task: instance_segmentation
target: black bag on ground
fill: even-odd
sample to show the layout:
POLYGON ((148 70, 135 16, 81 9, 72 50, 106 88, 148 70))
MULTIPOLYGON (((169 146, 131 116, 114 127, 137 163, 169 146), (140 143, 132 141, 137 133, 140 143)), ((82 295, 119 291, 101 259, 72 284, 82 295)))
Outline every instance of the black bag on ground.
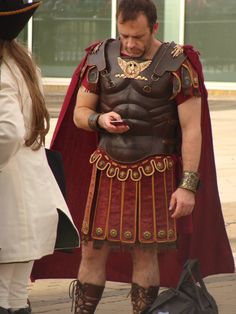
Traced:
POLYGON ((203 280, 200 273, 199 264, 197 260, 188 260, 185 264, 178 283, 177 287, 168 289, 159 294, 159 295, 150 308, 142 312, 142 314, 218 314, 218 309, 216 303, 214 299, 207 290, 203 280))

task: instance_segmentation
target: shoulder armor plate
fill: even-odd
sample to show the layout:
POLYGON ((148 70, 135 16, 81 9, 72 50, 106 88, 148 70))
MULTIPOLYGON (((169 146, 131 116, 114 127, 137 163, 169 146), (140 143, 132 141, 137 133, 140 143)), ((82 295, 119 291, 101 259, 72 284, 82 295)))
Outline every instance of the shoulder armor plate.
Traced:
POLYGON ((106 45, 110 42, 114 40, 115 39, 108 39, 100 43, 96 46, 94 48, 90 53, 88 56, 87 60, 87 64, 88 66, 92 66, 96 65, 99 72, 105 69, 106 67, 105 51, 106 45))
POLYGON ((154 70, 154 74, 158 76, 162 76, 166 71, 173 72, 177 70, 185 60, 187 58, 180 46, 176 45, 176 43, 172 42, 171 43, 167 43, 164 47, 160 62, 158 62, 154 70))

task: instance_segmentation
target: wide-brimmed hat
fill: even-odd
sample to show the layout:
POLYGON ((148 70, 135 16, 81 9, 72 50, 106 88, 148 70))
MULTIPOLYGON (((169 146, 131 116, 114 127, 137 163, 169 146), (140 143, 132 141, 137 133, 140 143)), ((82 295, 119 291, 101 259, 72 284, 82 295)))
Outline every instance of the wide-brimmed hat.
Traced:
POLYGON ((15 39, 27 23, 28 21, 40 4, 41 2, 40 0, 31 2, 33 3, 28 3, 24 0, 0 0, 0 39, 9 40, 15 39))

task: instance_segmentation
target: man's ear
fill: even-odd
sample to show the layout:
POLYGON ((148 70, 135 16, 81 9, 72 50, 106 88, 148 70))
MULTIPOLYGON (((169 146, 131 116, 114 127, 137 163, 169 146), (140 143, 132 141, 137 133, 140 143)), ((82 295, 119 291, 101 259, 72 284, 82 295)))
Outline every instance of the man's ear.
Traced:
POLYGON ((153 27, 153 33, 156 34, 158 30, 159 26, 159 23, 155 23, 153 27))

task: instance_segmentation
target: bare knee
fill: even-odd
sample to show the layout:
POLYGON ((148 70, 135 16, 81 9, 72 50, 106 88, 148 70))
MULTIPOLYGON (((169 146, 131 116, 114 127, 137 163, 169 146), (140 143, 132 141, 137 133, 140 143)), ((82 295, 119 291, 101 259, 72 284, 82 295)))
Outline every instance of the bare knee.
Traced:
POLYGON ((157 265, 158 261, 157 256, 157 252, 156 248, 146 249, 145 249, 137 247, 133 249, 133 261, 134 267, 145 267, 148 265, 157 265))
POLYGON ((150 249, 134 248, 132 258, 133 256, 133 268, 132 281, 142 286, 143 287, 155 286, 159 285, 159 271, 157 254, 157 250, 155 249, 150 249))
POLYGON ((109 248, 106 244, 100 249, 95 249, 93 248, 93 244, 94 243, 90 242, 87 244, 82 246, 82 257, 79 269, 79 273, 78 276, 81 281, 84 282, 92 283, 97 284, 102 284, 105 282, 106 272, 106 263, 109 252, 109 248))

